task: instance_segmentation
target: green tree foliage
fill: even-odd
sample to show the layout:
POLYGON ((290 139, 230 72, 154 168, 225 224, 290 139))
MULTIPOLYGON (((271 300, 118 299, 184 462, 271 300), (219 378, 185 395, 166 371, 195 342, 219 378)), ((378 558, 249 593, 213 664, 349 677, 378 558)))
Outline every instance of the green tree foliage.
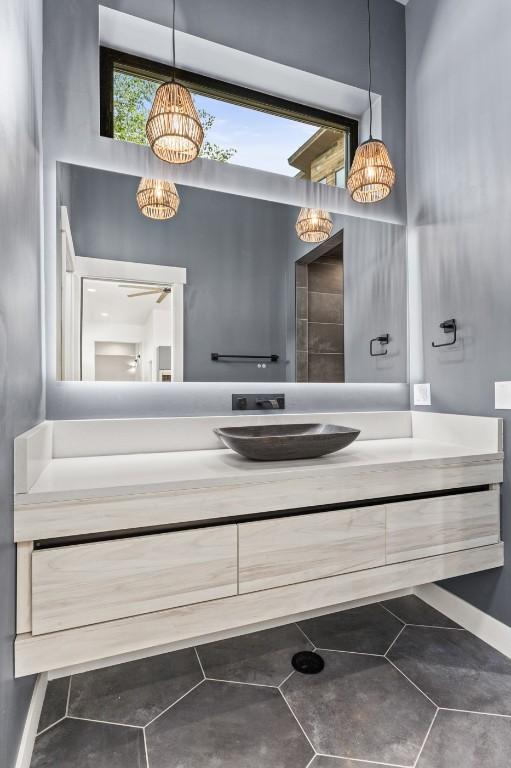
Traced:
MULTIPOLYGON (((145 125, 158 83, 121 72, 114 72, 114 101, 113 105, 114 127, 114 138, 141 144, 147 144, 145 125)), ((204 129, 205 137, 199 156, 227 163, 236 153, 236 148, 224 148, 206 138, 214 123, 216 118, 205 110, 199 110, 199 116, 204 129)))

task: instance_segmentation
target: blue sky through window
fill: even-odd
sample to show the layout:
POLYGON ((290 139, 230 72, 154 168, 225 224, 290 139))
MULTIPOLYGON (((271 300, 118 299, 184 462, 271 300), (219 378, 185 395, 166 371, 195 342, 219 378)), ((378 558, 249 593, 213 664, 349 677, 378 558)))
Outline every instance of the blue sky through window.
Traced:
MULTIPOLYGON (((302 176, 335 185, 344 186, 339 170, 344 164, 344 139, 342 130, 319 130, 320 126, 253 108, 197 93, 192 93, 206 130, 206 140, 203 146, 202 156, 241 166, 267 171, 291 177, 297 176, 300 168, 302 176), (318 134, 318 139, 295 159, 295 168, 287 160, 312 137, 318 134)), ((116 72, 114 78, 114 138, 146 144, 145 124, 159 82, 128 73, 116 72)))
POLYGON ((194 100, 198 109, 203 109, 216 118, 207 139, 222 146, 236 149, 236 153, 230 162, 239 165, 273 172, 293 177, 298 173, 297 169, 290 166, 286 160, 319 129, 315 126, 215 99, 194 93, 194 100))

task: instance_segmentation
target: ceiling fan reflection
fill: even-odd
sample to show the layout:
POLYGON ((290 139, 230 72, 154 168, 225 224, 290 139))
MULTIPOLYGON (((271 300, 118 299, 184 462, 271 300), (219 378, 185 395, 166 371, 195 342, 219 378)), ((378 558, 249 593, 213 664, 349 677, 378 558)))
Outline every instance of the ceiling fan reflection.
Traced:
POLYGON ((171 294, 171 287, 166 287, 162 288, 161 286, 119 284, 118 287, 125 289, 145 289, 139 292, 127 294, 127 298, 150 295, 151 294, 159 294, 156 303, 161 303, 171 294))

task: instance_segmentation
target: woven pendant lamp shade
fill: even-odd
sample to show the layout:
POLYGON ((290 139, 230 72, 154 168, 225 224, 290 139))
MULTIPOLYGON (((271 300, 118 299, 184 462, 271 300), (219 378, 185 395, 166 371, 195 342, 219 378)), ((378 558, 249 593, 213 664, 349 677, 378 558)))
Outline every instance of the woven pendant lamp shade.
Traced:
POLYGON ((181 164, 193 161, 199 154, 204 137, 204 131, 190 92, 186 87, 175 82, 167 82, 158 87, 146 125, 146 133, 149 145, 158 158, 170 163, 181 164))
POLYGON ((348 176, 347 185, 348 190, 354 201, 361 203, 373 203, 382 200, 389 195, 396 179, 396 175, 386 145, 381 141, 372 138, 358 146, 353 163, 348 176))
POLYGON ((179 207, 180 199, 177 191, 175 185, 170 181, 146 178, 142 178, 139 184, 136 197, 138 207, 142 214, 149 218, 157 220, 166 220, 175 216, 179 207))
POLYGON ((333 223, 329 213, 324 210, 315 208, 301 208, 295 227, 298 236, 302 241, 310 243, 319 243, 327 239, 330 235, 333 227, 333 223))

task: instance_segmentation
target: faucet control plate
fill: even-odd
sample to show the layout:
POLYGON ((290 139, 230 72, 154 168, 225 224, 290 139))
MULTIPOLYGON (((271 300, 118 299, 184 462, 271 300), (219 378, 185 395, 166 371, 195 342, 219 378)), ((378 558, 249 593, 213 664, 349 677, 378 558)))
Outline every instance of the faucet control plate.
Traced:
POLYGON ((281 410, 285 409, 285 394, 279 394, 268 393, 258 394, 246 394, 232 394, 232 410, 236 410, 259 411, 263 410, 268 411, 281 410))

